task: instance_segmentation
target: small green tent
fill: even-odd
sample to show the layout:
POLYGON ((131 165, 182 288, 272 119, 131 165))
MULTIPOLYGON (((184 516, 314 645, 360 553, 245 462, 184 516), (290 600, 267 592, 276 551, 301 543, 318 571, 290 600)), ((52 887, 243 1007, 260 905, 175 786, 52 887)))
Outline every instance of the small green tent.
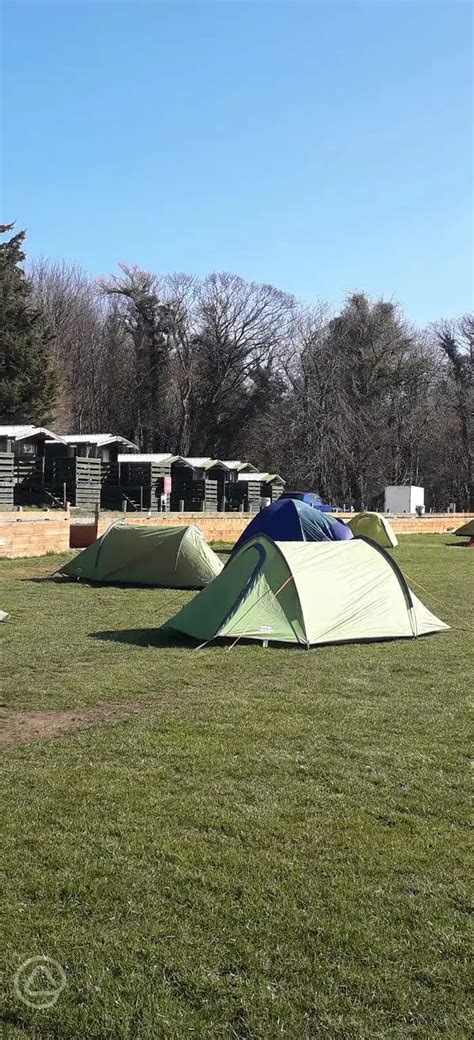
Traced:
POLYGON ((274 542, 269 536, 259 535, 250 541, 231 559, 218 577, 173 617, 164 627, 206 641, 221 637, 296 643, 304 645, 410 637, 446 629, 446 625, 427 610, 409 589, 400 570, 385 550, 362 538, 336 542, 274 542))
POLYGON ((351 518, 348 524, 354 536, 364 536, 369 538, 384 548, 393 548, 397 547, 398 543, 396 536, 390 523, 384 516, 375 512, 365 511, 351 518))
POLYGON ((474 536, 474 518, 469 520, 454 532, 456 536, 463 536, 473 538, 474 536))
POLYGON ((164 527, 131 525, 120 521, 113 525, 89 547, 80 553, 60 570, 60 574, 95 582, 118 583, 192 589, 202 588, 222 571, 222 563, 207 543, 197 526, 164 527))

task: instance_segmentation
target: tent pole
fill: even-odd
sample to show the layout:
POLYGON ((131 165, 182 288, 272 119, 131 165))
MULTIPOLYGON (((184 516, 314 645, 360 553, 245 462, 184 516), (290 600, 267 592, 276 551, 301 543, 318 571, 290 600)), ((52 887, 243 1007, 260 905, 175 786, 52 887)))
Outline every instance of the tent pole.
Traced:
POLYGON ((206 641, 205 641, 196 647, 194 648, 194 652, 201 650, 208 645, 214 640, 210 639, 206 641))
POLYGON ((241 637, 240 636, 240 635, 236 637, 236 638, 229 647, 227 647, 225 652, 229 652, 237 643, 241 637))

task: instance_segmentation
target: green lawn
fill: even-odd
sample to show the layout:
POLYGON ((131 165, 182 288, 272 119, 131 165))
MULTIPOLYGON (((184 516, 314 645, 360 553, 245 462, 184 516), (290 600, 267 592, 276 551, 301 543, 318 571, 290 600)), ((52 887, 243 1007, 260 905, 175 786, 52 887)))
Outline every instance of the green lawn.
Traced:
POLYGON ((62 562, 60 557, 0 562, 0 607, 11 613, 11 623, 1 626, 3 703, 16 712, 130 705, 131 717, 12 748, 3 753, 4 967, 4 1031, 11 1040, 328 1040, 394 1040, 469 1037, 467 983, 469 905, 465 878, 468 847, 468 689, 472 662, 472 589, 474 554, 445 536, 404 537, 396 555, 415 592, 453 631, 417 641, 305 649, 240 645, 199 650, 155 631, 192 594, 162 590, 98 588, 43 580, 62 562), (42 1011, 25 1006, 15 993, 12 976, 22 961, 43 953, 61 963, 68 981, 55 1006, 42 1011))

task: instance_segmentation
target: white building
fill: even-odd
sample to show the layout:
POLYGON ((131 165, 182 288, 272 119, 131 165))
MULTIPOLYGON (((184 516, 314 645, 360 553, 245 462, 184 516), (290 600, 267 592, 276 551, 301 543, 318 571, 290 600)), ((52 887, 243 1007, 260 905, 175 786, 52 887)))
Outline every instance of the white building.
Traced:
POLYGON ((424 508, 424 487, 409 485, 403 486, 386 486, 385 491, 384 511, 392 513, 415 513, 418 507, 424 508))

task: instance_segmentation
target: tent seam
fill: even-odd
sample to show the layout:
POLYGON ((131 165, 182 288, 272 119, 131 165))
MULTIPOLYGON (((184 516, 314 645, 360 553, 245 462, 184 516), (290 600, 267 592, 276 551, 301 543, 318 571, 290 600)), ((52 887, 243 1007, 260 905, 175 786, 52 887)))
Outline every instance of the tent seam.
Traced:
MULTIPOLYGON (((305 637, 306 643, 308 646, 308 636, 306 628, 305 619, 298 588, 292 569, 286 557, 280 547, 278 542, 274 541, 273 544, 286 564, 293 580, 300 612, 302 622, 302 626, 305 637)), ((269 537, 268 535, 263 537, 269 537)))
POLYGON ((103 534, 100 540, 95 561, 95 566, 97 569, 100 553, 102 548, 105 540, 113 528, 119 525, 124 523, 121 519, 117 519, 111 523, 103 534))
POLYGON ((180 554, 182 545, 192 526, 194 525, 184 526, 184 533, 180 541, 177 552, 174 569, 176 574, 180 554))
MULTIPOLYGON (((393 559, 385 548, 381 546, 367 536, 361 535, 357 535, 354 540, 361 540, 368 544, 384 557, 395 574, 397 578, 403 594, 407 608, 408 613, 415 608, 411 595, 411 591, 403 574, 397 563, 393 559)), ((413 626, 410 619, 410 623, 413 631, 413 626)), ((416 637, 414 632, 413 637, 416 637)))

